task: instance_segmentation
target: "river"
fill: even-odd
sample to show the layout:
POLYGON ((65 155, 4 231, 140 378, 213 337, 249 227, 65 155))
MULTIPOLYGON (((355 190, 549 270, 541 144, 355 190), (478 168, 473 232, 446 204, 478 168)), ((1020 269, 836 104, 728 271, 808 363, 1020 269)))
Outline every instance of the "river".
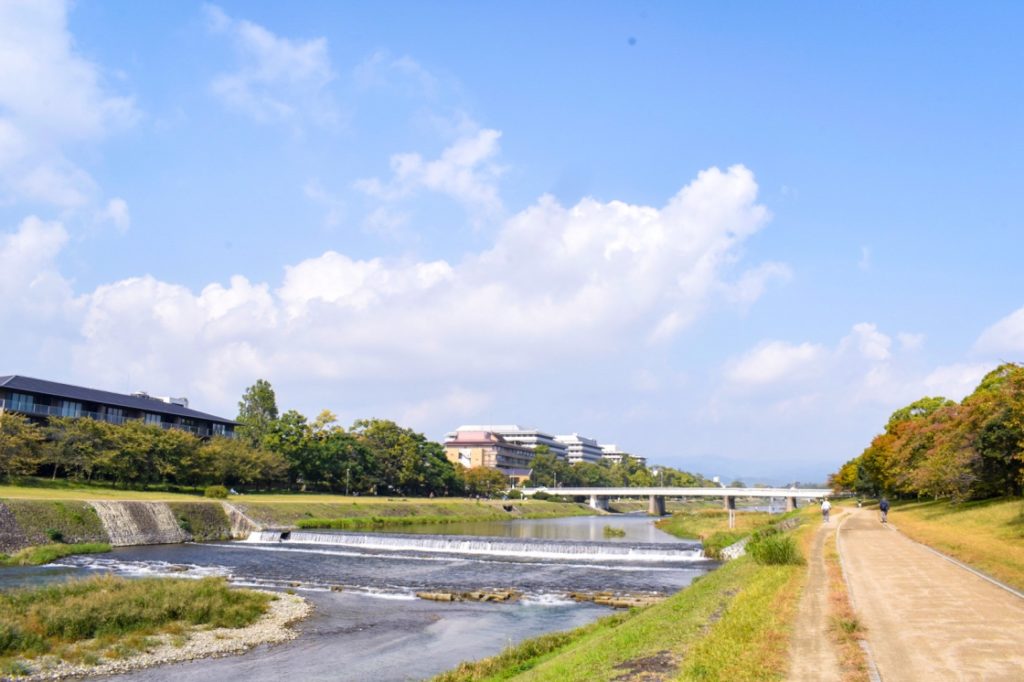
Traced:
POLYGON ((648 516, 625 515, 450 525, 404 528, 399 532, 345 532, 295 531, 283 537, 278 533, 259 533, 244 542, 121 547, 108 554, 71 557, 46 567, 0 571, 0 587, 106 572, 129 576, 165 575, 183 577, 222 575, 235 584, 294 590, 314 603, 314 615, 298 625, 300 638, 282 645, 256 648, 245 655, 164 666, 110 679, 193 682, 232 679, 278 682, 283 678, 298 680, 420 680, 466 661, 495 654, 508 645, 545 632, 576 627, 611 612, 607 608, 567 599, 568 591, 596 590, 670 594, 715 566, 703 559, 697 544, 678 540, 656 529, 648 516), (417 599, 415 591, 441 589, 463 591, 489 588, 518 590, 524 596, 514 603, 438 603, 417 599), (605 525, 626 531, 622 538, 603 538, 605 525))

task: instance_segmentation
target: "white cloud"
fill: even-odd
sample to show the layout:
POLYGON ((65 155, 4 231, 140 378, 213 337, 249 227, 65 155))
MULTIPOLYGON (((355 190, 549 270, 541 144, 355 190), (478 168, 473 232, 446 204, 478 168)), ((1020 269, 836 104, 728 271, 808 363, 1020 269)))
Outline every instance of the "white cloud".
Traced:
POLYGON ((760 344, 736 360, 727 371, 726 376, 732 383, 750 386, 758 386, 797 379, 818 373, 822 369, 820 365, 825 355, 825 349, 818 344, 804 343, 796 345, 781 341, 768 341, 760 344))
MULTIPOLYGON (((227 285, 213 283, 197 293, 174 283, 141 276, 106 284, 76 298, 69 289, 60 298, 71 311, 64 317, 71 339, 73 374, 81 380, 111 387, 111 377, 131 377, 132 383, 193 395, 210 409, 231 409, 241 389, 256 377, 285 377, 306 392, 317 387, 330 396, 343 384, 346 393, 365 394, 383 385, 400 386, 411 413, 437 392, 437 381, 456 377, 465 391, 446 403, 458 410, 458 396, 479 394, 477 382, 541 371, 567 361, 608 354, 642 342, 657 329, 678 332, 716 302, 736 264, 741 244, 765 223, 768 211, 756 203, 757 185, 747 168, 707 169, 660 208, 586 199, 568 208, 546 196, 504 223, 491 247, 458 261, 359 259, 332 251, 285 268, 278 288, 236 276, 227 285)), ((9 260, 26 263, 18 280, 29 280, 37 269, 59 277, 52 263, 67 234, 35 221, 7 239, 5 253, 16 254, 22 241, 32 241, 35 260, 9 255, 9 260)))
POLYGON ((102 222, 109 222, 122 234, 127 232, 130 227, 131 221, 130 213, 128 205, 126 201, 120 198, 114 198, 109 200, 105 208, 97 213, 97 219, 102 222))
POLYGON ((390 159, 392 178, 386 183, 377 178, 360 179, 355 184, 356 188, 371 196, 386 200, 395 200, 407 197, 420 189, 424 189, 446 195, 475 210, 493 212, 500 210, 501 204, 496 183, 503 170, 492 161, 499 151, 500 130, 482 129, 462 136, 443 151, 438 159, 427 161, 418 153, 395 154, 390 159))
POLYGON ((62 207, 75 207, 88 203, 95 190, 95 182, 66 155, 65 147, 70 144, 98 140, 114 130, 132 124, 138 116, 132 98, 109 94, 104 87, 100 67, 75 53, 73 40, 67 28, 67 5, 57 0, 10 0, 0 3, 0 94, 0 188, 12 199, 49 203, 62 207))
POLYGON ((330 63, 327 40, 323 37, 306 40, 290 40, 276 35, 264 27, 249 21, 233 19, 216 6, 206 4, 204 8, 210 30, 229 36, 240 59, 237 71, 218 75, 211 83, 211 91, 227 105, 261 122, 286 121, 295 124, 307 117, 324 126, 338 123, 338 112, 325 89, 334 77, 330 63))
POLYGON ((927 375, 922 382, 925 389, 924 394, 931 396, 941 396, 957 401, 961 400, 974 390, 986 373, 994 369, 994 364, 978 363, 973 364, 957 363, 936 368, 927 375))
POLYGON ((974 345, 974 351, 981 353, 995 355, 1003 353, 1010 354, 1024 354, 1024 307, 1021 307, 986 329, 980 336, 974 345))
MULTIPOLYGON (((25 219, 13 233, 0 234, 0 298, 0 321, 6 321, 4 328, 15 330, 18 326, 16 320, 31 319, 33 323, 69 314, 74 305, 70 284, 60 275, 56 259, 68 240, 68 233, 59 222, 45 222, 34 216, 25 219)), ((19 330, 17 335, 26 336, 26 330, 19 330)))
POLYGON ((408 56, 395 57, 386 50, 378 50, 354 69, 354 75, 357 85, 366 89, 378 89, 403 90, 415 95, 435 96, 438 85, 437 78, 415 60, 408 56))
POLYGON ((870 360, 884 361, 890 357, 891 338, 877 330, 877 325, 870 323, 859 323, 854 325, 852 334, 848 339, 854 343, 862 356, 870 360))
POLYGON ((923 346, 926 338, 924 334, 916 333, 900 332, 897 335, 901 348, 907 351, 915 351, 921 349, 923 346))
POLYGON ((792 269, 784 263, 768 262, 746 272, 738 281, 726 288, 727 297, 736 302, 746 304, 753 303, 761 297, 772 280, 789 281, 792 277, 792 269))
POLYGON ((325 227, 329 228, 333 228, 339 225, 344 214, 345 205, 341 199, 324 189, 320 182, 316 179, 310 179, 303 187, 303 193, 307 198, 326 209, 326 211, 323 221, 325 227))

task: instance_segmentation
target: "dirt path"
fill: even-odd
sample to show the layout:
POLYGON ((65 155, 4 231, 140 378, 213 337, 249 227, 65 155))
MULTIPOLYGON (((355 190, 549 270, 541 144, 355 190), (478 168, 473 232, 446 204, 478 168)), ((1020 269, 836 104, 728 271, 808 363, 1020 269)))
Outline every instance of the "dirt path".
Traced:
POLYGON ((814 534, 808 556, 808 576, 800 600, 790 647, 790 671, 786 678, 792 682, 820 682, 824 680, 840 680, 842 675, 837 655, 829 633, 829 623, 828 578, 823 548, 826 536, 834 531, 840 520, 840 510, 833 509, 832 519, 829 524, 820 523, 814 534))
MULTIPOLYGON (((883 682, 955 680, 1024 681, 1024 600, 945 560, 903 536, 894 527, 881 525, 877 510, 856 509, 840 528, 841 554, 848 577, 854 606, 867 629, 867 640, 883 682)), ((899 525, 898 513, 892 523, 899 525)))

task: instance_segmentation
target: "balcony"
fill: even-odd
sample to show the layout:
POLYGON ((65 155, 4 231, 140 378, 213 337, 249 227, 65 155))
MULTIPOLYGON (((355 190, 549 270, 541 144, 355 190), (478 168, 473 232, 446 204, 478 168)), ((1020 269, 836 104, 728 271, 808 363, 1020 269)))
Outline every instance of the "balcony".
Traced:
MULTIPOLYGON (((83 417, 114 424, 121 425, 133 419, 132 418, 104 413, 80 410, 72 414, 64 408, 60 407, 21 402, 16 403, 5 399, 0 399, 0 412, 9 411, 35 417, 68 417, 79 418, 83 417)), ((209 428, 161 421, 158 425, 166 429, 179 429, 204 438, 218 435, 230 438, 235 438, 234 431, 216 434, 209 428)), ((146 422, 156 426, 157 424, 150 422, 146 422)), ((142 419, 135 419, 135 421, 142 421, 142 419)))

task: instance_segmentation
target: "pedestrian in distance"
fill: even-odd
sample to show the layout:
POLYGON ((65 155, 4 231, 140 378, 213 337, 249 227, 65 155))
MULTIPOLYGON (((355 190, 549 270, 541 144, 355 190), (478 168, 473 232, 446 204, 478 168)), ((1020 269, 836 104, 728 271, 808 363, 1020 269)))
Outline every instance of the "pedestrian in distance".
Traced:
POLYGON ((823 523, 828 523, 831 506, 829 501, 826 497, 822 502, 821 506, 821 510, 823 518, 823 523))
POLYGON ((887 522, 887 514, 890 508, 890 504, 888 500, 884 497, 880 500, 879 507, 881 514, 881 523, 886 524, 887 522))

